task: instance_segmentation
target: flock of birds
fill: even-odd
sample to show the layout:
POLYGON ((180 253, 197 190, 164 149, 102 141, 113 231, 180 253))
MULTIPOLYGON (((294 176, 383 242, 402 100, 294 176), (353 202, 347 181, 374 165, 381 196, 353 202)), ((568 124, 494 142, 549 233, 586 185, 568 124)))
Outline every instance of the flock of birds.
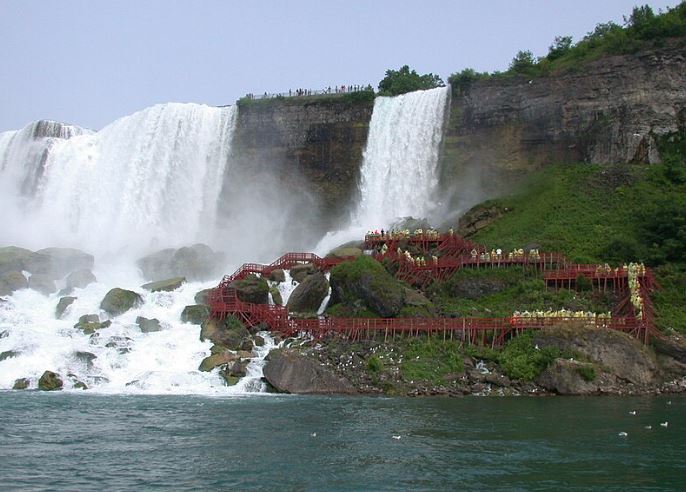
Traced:
MULTIPOLYGON (((661 427, 666 428, 669 426, 669 422, 665 420, 665 422, 658 423, 661 427)), ((628 437, 628 433, 624 431, 622 431, 618 433, 619 438, 620 437, 628 437)), ((629 411, 629 415, 635 416, 639 413, 635 410, 631 410, 633 411, 629 411)), ((647 425, 643 428, 647 430, 652 430, 652 425, 647 425)), ((671 400, 666 402, 667 405, 671 405, 671 400)))

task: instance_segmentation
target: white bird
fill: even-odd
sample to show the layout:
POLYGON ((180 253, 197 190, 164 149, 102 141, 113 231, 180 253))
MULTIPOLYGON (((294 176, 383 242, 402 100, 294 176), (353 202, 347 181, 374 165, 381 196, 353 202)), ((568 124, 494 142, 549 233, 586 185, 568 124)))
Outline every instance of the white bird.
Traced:
POLYGON ((650 425, 646 425, 644 428, 648 430, 651 430, 652 428, 652 426, 650 425))
POLYGON ((536 344, 535 346, 535 350, 540 350, 539 346, 536 344))
POLYGON ((392 438, 398 440, 402 439, 401 438, 401 436, 399 435, 393 435, 392 438))
POLYGON ((670 401, 667 401, 667 405, 671 405, 672 403, 671 399, 670 401))
POLYGON ((619 432, 619 437, 627 437, 629 433, 621 431, 623 432, 619 432))
POLYGON ((660 423, 660 426, 664 427, 668 427, 668 421, 664 421, 666 422, 660 423))
POLYGON ((316 431, 315 433, 314 431, 312 434, 311 432, 311 437, 316 437, 317 435, 316 431))
POLYGON ((630 411, 629 414, 632 415, 636 415, 637 413, 635 410, 634 411, 630 411))

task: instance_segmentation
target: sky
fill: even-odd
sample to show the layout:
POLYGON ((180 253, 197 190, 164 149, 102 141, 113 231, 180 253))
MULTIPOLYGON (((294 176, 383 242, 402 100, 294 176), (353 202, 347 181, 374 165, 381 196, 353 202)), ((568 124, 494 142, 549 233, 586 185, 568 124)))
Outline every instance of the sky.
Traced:
POLYGON ((0 0, 0 131, 18 129, 37 119, 54 119, 97 130, 116 119, 155 104, 173 101, 222 105, 231 104, 247 93, 279 92, 300 88, 318 89, 343 84, 370 84, 376 87, 387 69, 397 69, 406 64, 421 73, 433 72, 444 78, 468 66, 480 71, 504 70, 518 50, 530 50, 537 56, 545 55, 556 35, 570 35, 577 41, 599 23, 611 20, 621 24, 634 5, 648 3, 655 10, 676 6, 680 0, 420 0, 341 0, 336 2, 320 0, 269 1, 83 0, 0 0))

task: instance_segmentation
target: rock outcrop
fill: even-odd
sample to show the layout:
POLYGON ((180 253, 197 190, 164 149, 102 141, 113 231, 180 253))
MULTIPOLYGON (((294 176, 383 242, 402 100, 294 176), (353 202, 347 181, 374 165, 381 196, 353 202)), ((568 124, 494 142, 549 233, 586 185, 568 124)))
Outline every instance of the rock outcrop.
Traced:
POLYGON ((263 372, 266 379, 277 391, 281 392, 299 394, 353 394, 357 392, 350 382, 338 376, 330 370, 309 358, 293 351, 279 349, 269 353, 263 372))
POLYGON ((4 273, 0 274, 0 295, 9 295, 18 290, 28 287, 28 281, 20 271, 9 271, 4 273))
POLYGON ((293 290, 288 301, 288 307, 291 312, 314 312, 316 313, 329 291, 329 283, 326 277, 323 273, 319 272, 308 276, 293 290))

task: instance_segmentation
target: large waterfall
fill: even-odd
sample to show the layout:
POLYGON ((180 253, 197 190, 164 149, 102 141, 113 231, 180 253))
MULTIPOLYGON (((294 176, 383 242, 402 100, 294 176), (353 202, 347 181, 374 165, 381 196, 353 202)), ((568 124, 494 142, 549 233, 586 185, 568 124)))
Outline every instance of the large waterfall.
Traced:
POLYGON ((409 216, 417 218, 427 218, 436 206, 435 193, 438 182, 438 163, 446 111, 449 95, 449 86, 422 91, 417 91, 394 97, 376 97, 374 106, 361 171, 359 202, 352 215, 350 225, 346 230, 331 233, 324 238, 316 248, 322 254, 346 241, 357 239, 369 230, 386 228, 399 218, 409 216))

